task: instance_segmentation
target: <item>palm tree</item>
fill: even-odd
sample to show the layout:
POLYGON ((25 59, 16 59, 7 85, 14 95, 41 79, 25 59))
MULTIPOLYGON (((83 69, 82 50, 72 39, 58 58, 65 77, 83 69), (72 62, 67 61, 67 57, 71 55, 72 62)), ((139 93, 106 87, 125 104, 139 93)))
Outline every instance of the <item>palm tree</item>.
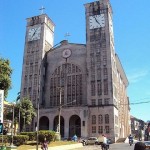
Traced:
MULTIPOLYGON (((26 97, 24 98, 19 101, 20 102, 16 104, 16 106, 20 112, 20 130, 22 131, 24 130, 25 132, 25 129, 26 125, 30 125, 32 121, 32 117, 33 119, 36 115, 36 113, 32 103, 30 99, 26 97)), ((19 114, 18 115, 19 117, 19 114)), ((19 120, 18 121, 19 123, 19 120)))

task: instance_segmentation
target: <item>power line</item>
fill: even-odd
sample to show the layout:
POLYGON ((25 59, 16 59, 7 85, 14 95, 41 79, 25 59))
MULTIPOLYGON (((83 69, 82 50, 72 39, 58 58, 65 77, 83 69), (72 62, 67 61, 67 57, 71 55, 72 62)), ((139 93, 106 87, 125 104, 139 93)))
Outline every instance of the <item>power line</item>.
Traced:
POLYGON ((142 102, 130 103, 130 105, 140 104, 149 103, 150 103, 150 101, 144 101, 146 102, 142 102))
POLYGON ((150 101, 146 101, 144 102, 137 102, 126 104, 119 104, 122 105, 136 105, 141 104, 150 103, 150 101))

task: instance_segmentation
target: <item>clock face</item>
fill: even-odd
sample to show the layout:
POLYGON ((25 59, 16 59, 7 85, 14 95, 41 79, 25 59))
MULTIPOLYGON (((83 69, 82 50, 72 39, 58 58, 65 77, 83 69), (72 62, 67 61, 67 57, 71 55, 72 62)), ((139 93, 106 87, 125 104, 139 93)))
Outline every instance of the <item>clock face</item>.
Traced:
POLYGON ((39 27, 33 27, 29 29, 28 34, 28 41, 31 41, 40 39, 41 27, 42 26, 37 26, 39 27))
POLYGON ((89 21, 90 29, 100 28, 101 27, 105 27, 105 19, 104 14, 99 14, 101 15, 97 15, 91 16, 89 17, 89 21))
POLYGON ((65 49, 62 54, 62 57, 66 58, 70 57, 71 54, 71 50, 69 49, 65 49))

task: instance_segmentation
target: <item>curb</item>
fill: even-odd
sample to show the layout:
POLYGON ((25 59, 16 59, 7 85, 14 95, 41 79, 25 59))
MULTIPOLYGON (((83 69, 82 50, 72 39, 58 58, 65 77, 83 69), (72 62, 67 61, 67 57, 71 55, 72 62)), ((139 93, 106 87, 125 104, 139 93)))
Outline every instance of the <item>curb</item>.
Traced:
MULTIPOLYGON (((79 148, 83 147, 82 143, 78 143, 76 144, 64 145, 52 147, 48 147, 48 149, 53 150, 69 150, 77 148, 79 148)), ((34 149, 29 149, 32 150, 36 150, 34 149)), ((40 148, 39 147, 39 149, 40 149, 40 148)))

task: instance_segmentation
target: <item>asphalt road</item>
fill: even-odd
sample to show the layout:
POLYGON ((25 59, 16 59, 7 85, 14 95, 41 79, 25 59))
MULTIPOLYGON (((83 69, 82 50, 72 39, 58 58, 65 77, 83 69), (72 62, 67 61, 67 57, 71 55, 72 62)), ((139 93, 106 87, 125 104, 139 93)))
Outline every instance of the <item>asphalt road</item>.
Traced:
MULTIPOLYGON (((114 144, 110 144, 110 149, 108 150, 134 150, 134 143, 131 147, 128 143, 116 143, 114 144)), ((101 146, 99 145, 89 145, 85 146, 81 147, 83 148, 73 149, 74 150, 101 150, 101 146)))

